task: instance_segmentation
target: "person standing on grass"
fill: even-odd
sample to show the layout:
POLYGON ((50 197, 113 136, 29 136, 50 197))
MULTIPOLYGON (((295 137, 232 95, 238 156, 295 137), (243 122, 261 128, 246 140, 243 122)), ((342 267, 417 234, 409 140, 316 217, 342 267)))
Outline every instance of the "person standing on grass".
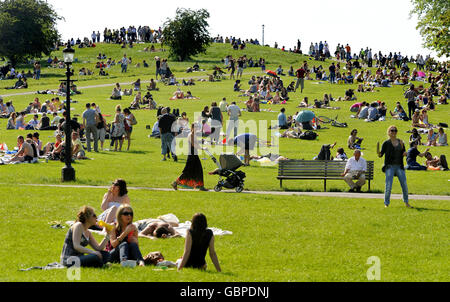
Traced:
POLYGON ((127 72, 128 60, 127 56, 126 55, 125 53, 124 55, 120 62, 121 64, 121 69, 122 67, 121 71, 122 73, 127 72))
POLYGON ((389 139, 384 142, 380 150, 380 145, 378 141, 377 146, 377 153, 380 158, 385 156, 384 163, 382 170, 386 174, 385 192, 384 203, 387 208, 390 203, 390 198, 394 176, 398 177, 402 190, 404 202, 407 208, 412 208, 409 204, 408 195, 408 191, 406 175, 404 168, 403 159, 407 154, 406 153, 404 142, 396 137, 398 130, 396 126, 390 126, 387 131, 389 139))
POLYGON ((345 171, 340 175, 344 177, 345 182, 350 186, 349 192, 361 192, 361 188, 365 183, 365 173, 367 170, 367 163, 365 159, 361 157, 361 150, 356 149, 352 158, 348 159, 345 169, 345 171), (357 179, 356 185, 353 181, 353 177, 357 179))
POLYGON ((232 137, 236 137, 238 133, 239 120, 239 116, 241 116, 241 111, 239 107, 240 106, 237 106, 235 101, 233 101, 230 106, 227 107, 227 112, 229 116, 229 123, 227 128, 226 139, 227 140, 229 139, 231 132, 232 128, 233 130, 234 136, 232 137))
POLYGON ((119 147, 119 151, 121 151, 123 142, 123 137, 125 134, 125 125, 124 127, 125 118, 123 114, 121 113, 121 109, 120 105, 116 105, 116 112, 113 123, 112 123, 111 142, 111 147, 114 146, 114 151, 117 151, 118 144, 120 145, 119 147))
POLYGON ((404 97, 407 98, 408 110, 409 119, 411 120, 412 119, 412 115, 415 111, 416 107, 415 102, 416 97, 418 96, 418 92, 415 89, 415 88, 414 84, 411 84, 410 88, 404 93, 404 97))
POLYGON ((94 211, 94 209, 88 206, 83 206, 77 215, 77 220, 70 228, 66 235, 60 259, 62 264, 67 267, 78 265, 81 267, 101 267, 109 261, 109 253, 104 251, 103 251, 109 241, 109 237, 108 233, 99 245, 96 240, 89 230, 90 227, 96 225, 97 221, 97 217, 94 211), (86 248, 89 244, 93 249, 86 248))
POLYGON ((297 89, 300 85, 301 89, 301 93, 303 92, 304 86, 304 78, 306 74, 306 72, 302 65, 298 70, 297 68, 296 74, 297 80, 294 92, 296 92, 297 89))
POLYGON ((212 231, 207 228, 207 220, 204 214, 198 213, 193 216, 191 226, 186 235, 184 252, 182 258, 177 262, 178 266, 178 271, 180 271, 184 268, 194 268, 204 270, 206 270, 207 266, 205 259, 208 248, 210 257, 218 273, 222 271, 215 251, 214 242, 214 235, 212 231))
POLYGON ((167 108, 163 108, 161 112, 162 116, 159 119, 158 125, 161 137, 161 153, 163 157, 162 161, 167 161, 166 157, 170 150, 172 154, 173 159, 176 163, 177 157, 175 151, 174 144, 171 144, 175 138, 173 133, 172 128, 176 123, 176 117, 172 114, 169 113, 167 108))
POLYGON ((98 131, 97 126, 98 120, 98 116, 97 112, 93 109, 91 109, 91 105, 90 103, 86 103, 86 109, 83 113, 82 115, 83 119, 83 124, 87 141, 87 151, 91 153, 91 142, 92 140, 91 135, 92 135, 94 142, 94 151, 98 153, 98 131))
POLYGON ((129 151, 131 143, 131 135, 133 128, 133 124, 134 126, 137 122, 135 117, 128 108, 126 108, 123 110, 125 117, 125 121, 123 122, 128 124, 126 125, 125 126, 125 136, 128 142, 127 151, 129 151))

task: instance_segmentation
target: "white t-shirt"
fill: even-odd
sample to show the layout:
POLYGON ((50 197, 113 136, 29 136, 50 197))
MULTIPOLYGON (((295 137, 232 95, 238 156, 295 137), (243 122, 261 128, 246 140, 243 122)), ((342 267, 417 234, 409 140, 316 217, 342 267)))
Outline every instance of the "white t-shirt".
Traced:
POLYGON ((367 165, 366 160, 361 157, 360 157, 358 161, 357 162, 354 156, 349 159, 348 160, 345 169, 349 169, 349 171, 366 171, 367 169, 367 165))
POLYGON ((238 120, 240 112, 240 109, 237 105, 233 104, 228 107, 228 111, 230 115, 230 119, 233 120, 238 120))

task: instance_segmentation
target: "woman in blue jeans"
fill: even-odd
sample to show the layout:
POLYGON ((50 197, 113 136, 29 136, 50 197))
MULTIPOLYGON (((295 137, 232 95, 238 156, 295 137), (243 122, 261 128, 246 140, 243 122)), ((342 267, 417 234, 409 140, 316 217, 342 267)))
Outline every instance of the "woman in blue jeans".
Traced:
POLYGON ((77 216, 77 221, 72 226, 67 233, 61 255, 61 263, 65 266, 70 267, 74 265, 78 267, 101 267, 109 261, 109 253, 104 251, 103 251, 109 240, 109 235, 107 235, 99 245, 89 230, 90 227, 96 225, 97 221, 97 217, 93 208, 87 206, 83 206, 77 216), (93 249, 86 248, 89 244, 93 249))
POLYGON ((127 260, 136 260, 139 266, 145 266, 144 260, 138 246, 138 229, 133 223, 133 211, 130 205, 126 204, 122 204, 117 211, 117 221, 110 233, 111 238, 107 248, 110 252, 110 262, 120 262, 124 267, 127 260))
POLYGON ((406 154, 405 146, 402 140, 397 138, 397 134, 398 130, 396 126, 390 126, 387 132, 389 139, 384 142, 380 152, 380 145, 378 141, 377 146, 377 153, 380 158, 385 156, 384 165, 382 169, 386 176, 385 195, 384 201, 385 207, 388 207, 390 203, 390 198, 394 175, 398 178, 402 188, 403 200, 407 208, 412 208, 409 204, 407 183, 405 171, 403 163, 403 158, 406 154))

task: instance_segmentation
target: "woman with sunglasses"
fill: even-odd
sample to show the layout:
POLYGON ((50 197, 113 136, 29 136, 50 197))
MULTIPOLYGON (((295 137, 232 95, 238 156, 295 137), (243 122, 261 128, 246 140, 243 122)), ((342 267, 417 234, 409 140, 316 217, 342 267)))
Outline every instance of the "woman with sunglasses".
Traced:
POLYGON ((398 130, 396 126, 390 126, 387 132, 389 139, 384 142, 380 152, 380 145, 378 141, 377 146, 377 153, 380 158, 385 156, 384 165, 382 169, 386 176, 385 193, 384 203, 387 208, 390 203, 390 198, 394 176, 397 176, 401 185, 403 194, 403 200, 407 208, 413 208, 409 205, 408 198, 408 192, 406 176, 403 162, 403 158, 407 155, 403 141, 397 138, 397 134, 398 130))
POLYGON ((88 206, 83 206, 77 215, 77 220, 71 227, 67 233, 61 255, 61 263, 65 266, 69 267, 75 265, 81 267, 101 267, 109 261, 109 253, 104 251, 103 251, 109 241, 109 235, 106 235, 100 244, 99 244, 88 229, 97 223, 97 217, 94 211, 94 209, 88 206), (93 249, 86 248, 89 244, 93 249))
POLYGON ((111 239, 106 249, 110 251, 110 262, 120 262, 124 267, 127 260, 136 260, 139 266, 145 266, 144 260, 138 246, 138 229, 133 223, 133 210, 130 205, 124 204, 118 208, 117 215, 117 221, 110 233, 111 239))

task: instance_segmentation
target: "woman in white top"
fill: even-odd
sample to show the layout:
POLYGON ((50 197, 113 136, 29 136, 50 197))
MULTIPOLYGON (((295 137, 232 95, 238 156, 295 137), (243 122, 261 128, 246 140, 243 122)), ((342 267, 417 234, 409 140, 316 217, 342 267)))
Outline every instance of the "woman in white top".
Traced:
POLYGON ((109 188, 108 192, 104 194, 102 202, 101 207, 104 212, 98 216, 98 220, 101 220, 107 223, 112 223, 116 221, 116 216, 117 210, 121 204, 130 204, 130 200, 127 194, 127 186, 125 180, 121 179, 116 179, 113 183, 111 187, 109 188))
POLYGON ((438 131, 438 141, 436 145, 439 146, 448 146, 447 138, 447 134, 444 131, 442 127, 440 127, 438 131))

